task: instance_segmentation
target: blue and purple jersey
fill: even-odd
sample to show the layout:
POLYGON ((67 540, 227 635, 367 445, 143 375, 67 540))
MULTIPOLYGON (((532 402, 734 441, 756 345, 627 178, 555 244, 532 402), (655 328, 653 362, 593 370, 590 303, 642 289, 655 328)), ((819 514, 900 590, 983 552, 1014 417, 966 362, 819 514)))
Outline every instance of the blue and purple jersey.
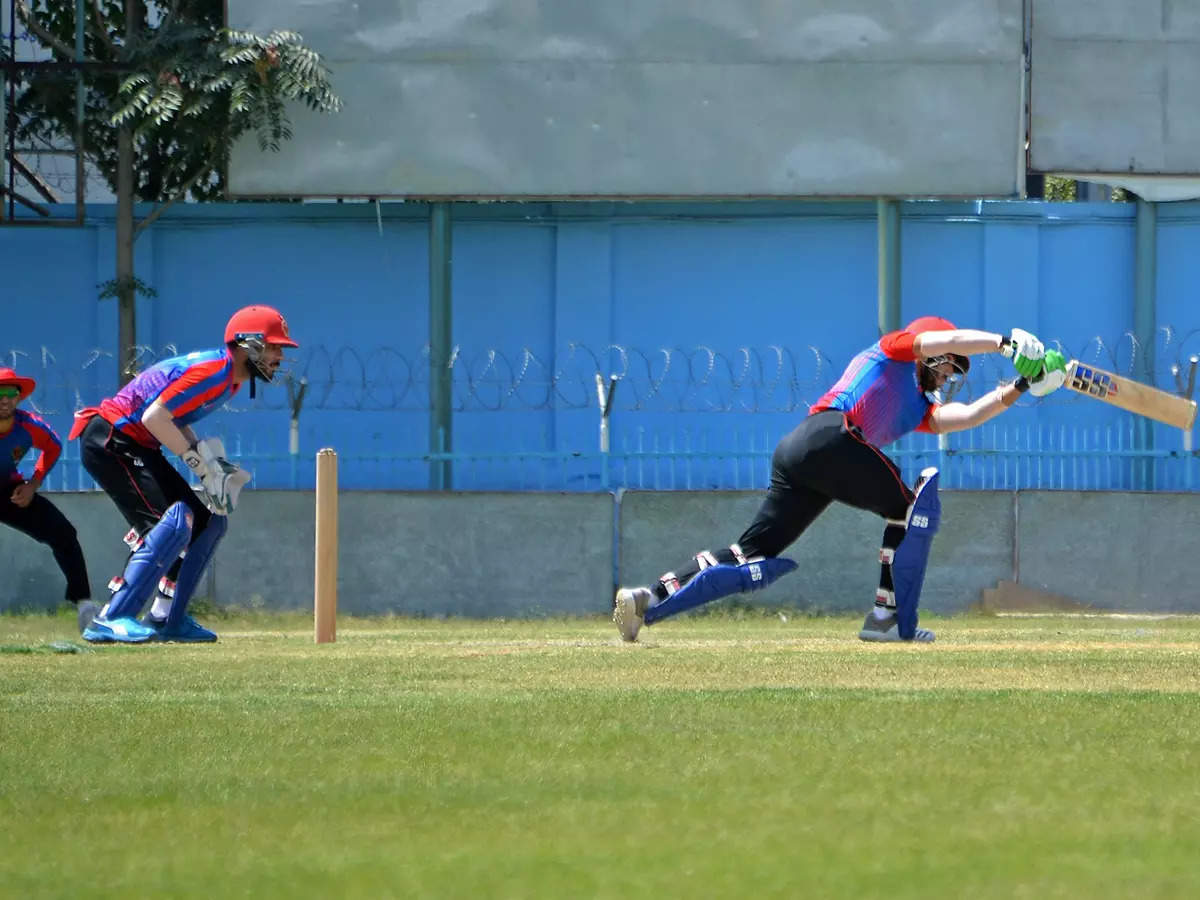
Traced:
POLYGON ((14 412, 13 426, 5 433, 0 433, 0 484, 13 484, 25 481, 17 466, 33 447, 41 451, 31 479, 43 480, 60 456, 61 442, 51 427, 37 415, 17 408, 14 412))
POLYGON ((888 333, 870 347, 856 355, 836 383, 812 406, 810 413, 826 410, 842 411, 851 423, 857 426, 870 444, 881 447, 912 431, 930 431, 929 417, 936 404, 932 404, 920 387, 913 344, 916 335, 903 331, 888 333))
POLYGON ((177 426, 189 425, 214 411, 237 391, 239 386, 233 383, 234 362, 227 348, 201 351, 162 360, 139 374, 112 397, 102 401, 98 413, 124 433, 146 447, 158 448, 161 444, 142 423, 142 417, 151 404, 157 401, 171 412, 177 426))

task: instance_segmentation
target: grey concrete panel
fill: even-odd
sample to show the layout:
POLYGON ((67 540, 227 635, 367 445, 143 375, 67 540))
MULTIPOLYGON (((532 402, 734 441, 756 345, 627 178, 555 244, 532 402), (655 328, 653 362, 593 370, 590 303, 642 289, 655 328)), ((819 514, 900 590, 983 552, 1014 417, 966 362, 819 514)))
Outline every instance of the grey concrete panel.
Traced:
POLYGON ((1021 2, 994 0, 964 4, 950 0, 908 0, 903 4, 883 4, 875 0, 797 0, 782 5, 774 0, 659 0, 653 3, 619 3, 570 0, 533 4, 523 0, 364 0, 228 0, 230 26, 266 33, 285 20, 332 63, 370 59, 409 57, 463 62, 504 59, 545 60, 627 60, 749 62, 767 57, 788 60, 819 61, 835 57, 874 62, 893 61, 902 55, 924 60, 971 58, 998 60, 1011 58, 1011 36, 1021 23, 1021 2))
POLYGON ((1011 580, 1014 576, 1014 530, 1015 506, 1013 493, 1005 491, 942 491, 943 512, 941 526, 934 542, 921 601, 921 607, 946 614, 961 612, 979 603, 983 589, 995 587, 1000 580, 1011 580))
MULTIPOLYGON (((345 614, 398 614, 494 617, 606 612, 611 603, 612 565, 612 496, 605 494, 508 494, 343 492, 339 498, 339 612, 345 614)), ((312 492, 262 491, 249 494, 242 506, 218 557, 216 570, 217 596, 222 605, 311 610, 313 599, 315 512, 312 492)))
MULTIPOLYGON (((45 494, 74 525, 87 564, 93 597, 102 602, 108 598, 107 582, 123 571, 128 551, 122 539, 129 527, 108 497, 98 493, 48 493, 45 494)), ((65 582, 49 548, 7 526, 0 526, 0 611, 52 609, 64 600, 65 582)))
MULTIPOLYGON (((646 584, 700 551, 730 545, 751 521, 762 499, 761 492, 627 492, 622 495, 619 514, 619 570, 623 584, 646 584)), ((884 524, 877 516, 834 503, 784 555, 797 561, 800 569, 752 597, 753 602, 818 611, 865 611, 872 604, 879 577, 878 553, 884 524)), ((922 598, 922 608, 943 613, 961 612, 979 601, 982 590, 1012 576, 1013 495, 1006 492, 943 492, 943 521, 933 547, 922 598)))
POLYGON ((1200 597, 1192 565, 1200 526, 1200 496, 1193 494, 1090 492, 1023 492, 1019 494, 1018 566, 1020 584, 1073 599, 1101 610, 1200 612, 1200 597))
POLYGON ((1192 99, 1200 67, 1200 5, 1179 0, 1140 4, 1119 0, 1090 0, 1086 4, 1041 0, 1034 4, 1031 59, 1031 161, 1034 169, 1059 172, 1194 175, 1200 173, 1200 116, 1192 99))
POLYGON ((451 494, 363 492, 340 497, 340 610, 359 613, 378 612, 489 617, 534 616, 568 613, 606 613, 610 609, 613 577, 612 498, 610 494, 451 494))
POLYGON ((811 0, 783 5, 762 0, 672 0, 651 4, 568 3, 531 5, 520 0, 443 0, 439 3, 310 3, 298 9, 279 0, 247 0, 230 4, 230 22, 259 30, 286 20, 329 58, 345 109, 333 118, 295 111, 295 138, 278 153, 261 154, 252 138, 235 147, 230 179, 234 195, 352 195, 427 197, 1013 195, 1018 185, 1023 36, 1021 0, 966 4, 953 0, 930 0, 886 5, 866 0, 811 0))
MULTIPOLYGON (((339 613, 361 615, 382 613, 500 617, 607 612, 611 605, 613 573, 613 500, 609 494, 456 494, 343 492, 339 499, 339 613)), ((313 593, 315 514, 313 492, 252 491, 245 493, 197 596, 212 596, 219 605, 267 609, 312 609, 313 593)), ((94 493, 49 495, 75 524, 89 567, 95 597, 107 599, 107 580, 122 571, 126 560, 125 524, 106 495, 94 493)), ((0 527, 0 570, 12 574, 0 582, 0 610, 53 608, 62 598, 65 584, 49 550, 10 528, 0 527)))
MULTIPOLYGON (((454 494, 346 492, 340 502, 340 611, 347 614, 396 613, 493 617, 606 612, 612 588, 612 498, 605 494, 454 494)), ((1008 579, 1103 610, 1200 612, 1190 565, 1200 522, 1200 495, 1158 493, 1020 492, 1017 504, 1008 492, 943 491, 943 522, 932 553, 922 601, 923 609, 958 613, 978 601, 982 590, 1008 579), (1019 534, 1016 572, 1013 568, 1013 534, 1019 534)), ((313 493, 254 490, 244 495, 210 574, 197 593, 229 606, 277 609, 311 609, 313 573, 313 493)), ((758 492, 625 492, 619 515, 621 580, 643 584, 702 549, 728 545, 754 516, 762 495, 758 492)), ((882 524, 872 515, 835 504, 790 548, 801 569, 755 597, 753 601, 814 610, 857 611, 869 606, 878 578, 877 553, 882 524)), ((48 549, 10 528, 0 528, 0 611, 52 608, 61 601, 64 583, 48 549)), ((87 559, 95 597, 106 597, 105 584, 125 565, 124 523, 107 497, 97 493, 48 495, 75 525, 87 559)))

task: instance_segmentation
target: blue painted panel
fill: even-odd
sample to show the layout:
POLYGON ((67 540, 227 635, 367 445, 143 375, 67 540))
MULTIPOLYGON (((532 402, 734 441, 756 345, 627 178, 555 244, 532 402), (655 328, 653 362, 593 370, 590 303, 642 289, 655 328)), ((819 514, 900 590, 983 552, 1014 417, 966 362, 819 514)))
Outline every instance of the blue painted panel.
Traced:
MULTIPOLYGON (((454 204, 455 451, 478 458, 457 470, 458 487, 596 489, 602 485, 594 372, 621 374, 611 422, 612 451, 640 467, 643 486, 756 486, 773 443, 794 426, 854 353, 877 337, 876 222, 869 204, 761 202, 750 204, 454 204), (478 457, 549 452, 509 466, 478 457), (551 470, 571 459, 570 473, 551 470)), ((279 305, 301 343, 291 371, 310 382, 300 421, 300 457, 288 456, 289 411, 286 384, 278 381, 201 424, 255 459, 256 487, 311 485, 315 449, 335 445, 343 458, 344 487, 426 487, 428 438, 428 220, 422 204, 250 204, 175 207, 137 242, 138 273, 158 290, 158 299, 139 302, 140 339, 154 354, 217 345, 229 313, 247 302, 279 305)), ((922 202, 903 204, 903 318, 942 313, 963 326, 1002 331, 1024 326, 1075 355, 1123 373, 1133 370, 1134 207, 1125 204, 965 203, 922 202)), ((0 229, 5 325, 0 351, 42 380, 36 399, 65 433, 74 407, 95 402, 115 385, 115 302, 96 302, 96 283, 112 276, 112 209, 92 208, 84 229, 0 229)), ((1157 382, 1171 387, 1169 364, 1200 350, 1200 258, 1192 250, 1200 233, 1200 203, 1159 206, 1157 382)), ((1131 417, 1102 404, 1062 392, 1040 403, 1027 401, 998 421, 1008 426, 1063 430, 1123 428, 1131 417)), ((976 358, 965 399, 980 395, 1012 372, 999 356, 976 358)), ((1100 469, 1088 486, 1124 486, 1128 475, 1100 469)), ((1182 436, 1166 427, 1154 431, 1158 450, 1178 447, 1182 436)), ((963 475, 962 486, 986 486, 993 473, 963 475)), ((986 457, 988 452, 953 435, 949 445, 986 457)))

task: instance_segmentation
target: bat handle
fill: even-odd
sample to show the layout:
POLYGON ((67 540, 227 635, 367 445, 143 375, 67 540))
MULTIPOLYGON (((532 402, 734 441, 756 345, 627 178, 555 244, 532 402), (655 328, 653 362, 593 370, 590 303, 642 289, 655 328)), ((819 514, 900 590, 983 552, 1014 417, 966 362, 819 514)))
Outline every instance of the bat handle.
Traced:
POLYGON ((1006 339, 1002 338, 1000 350, 1001 354, 1007 358, 1011 359, 1015 353, 1012 343, 1006 339))

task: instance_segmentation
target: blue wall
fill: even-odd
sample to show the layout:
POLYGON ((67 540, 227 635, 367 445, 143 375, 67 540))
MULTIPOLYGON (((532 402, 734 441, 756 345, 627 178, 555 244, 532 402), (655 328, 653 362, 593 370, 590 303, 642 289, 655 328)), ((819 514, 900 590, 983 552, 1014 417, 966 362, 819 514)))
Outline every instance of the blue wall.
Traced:
MULTIPOLYGON (((744 203, 720 204, 455 204, 453 213, 455 452, 596 450, 598 421, 592 373, 624 372, 612 424, 614 448, 689 439, 692 447, 769 449, 838 373, 852 354, 876 338, 876 208, 868 203, 744 203)), ((421 204, 184 205, 171 210, 137 241, 137 272, 159 295, 139 302, 139 341, 154 355, 218 345, 225 320, 240 305, 262 301, 281 307, 301 345, 292 370, 311 381, 301 420, 302 469, 297 484, 311 484, 311 454, 326 444, 339 448, 344 487, 421 488, 429 472, 420 462, 385 458, 424 453, 428 441, 428 208, 421 204)), ((1128 333, 1133 327, 1134 205, 929 201, 903 204, 903 318, 942 314, 962 325, 1004 332, 1021 325, 1080 357, 1149 380, 1128 333)), ((65 434, 73 408, 95 402, 115 387, 116 301, 97 301, 96 285, 113 276, 114 233, 111 207, 97 207, 84 228, 0 228, 0 283, 5 313, 0 358, 41 381, 33 402, 65 434)), ((1200 204, 1159 206, 1157 384, 1172 387, 1169 365, 1200 349, 1200 313, 1192 297, 1199 277, 1200 204)), ((287 392, 278 384, 201 424, 256 460, 256 486, 289 486, 287 392)), ((1004 415, 1005 424, 1083 428, 1125 424, 1129 417, 1105 405, 1064 394, 1004 415)), ((968 392, 977 396, 1009 373, 999 357, 982 359, 972 372, 968 392)), ((1179 447, 1179 433, 1164 427, 1154 432, 1157 447, 1179 447)), ((55 487, 73 487, 65 465, 55 487)))

